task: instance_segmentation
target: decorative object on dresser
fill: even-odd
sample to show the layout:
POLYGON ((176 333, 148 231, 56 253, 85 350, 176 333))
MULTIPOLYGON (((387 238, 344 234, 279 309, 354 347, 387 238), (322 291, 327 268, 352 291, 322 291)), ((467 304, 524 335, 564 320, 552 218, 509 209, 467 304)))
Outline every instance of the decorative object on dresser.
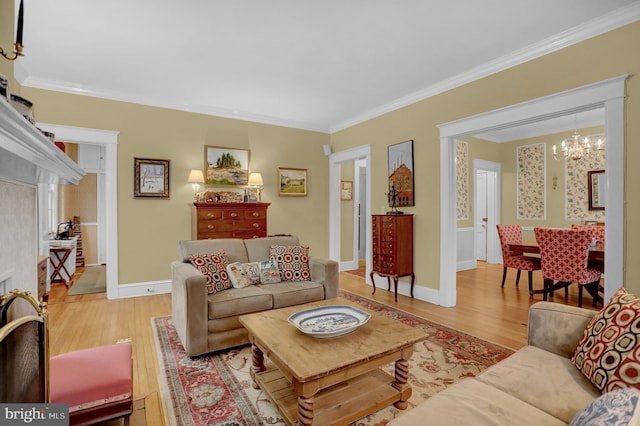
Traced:
POLYGON ((201 203, 195 202, 192 214, 192 239, 231 238, 254 238, 267 236, 267 209, 270 203, 218 203, 214 202, 208 203, 201 203))
POLYGON ((170 160, 134 158, 134 198, 161 198, 166 199, 170 198, 169 180, 170 160))
POLYGON ((374 276, 376 274, 387 278, 388 290, 390 290, 390 278, 394 278, 394 288, 395 298, 397 302, 398 281, 400 277, 411 275, 410 293, 412 298, 415 278, 413 266, 413 215, 385 214, 387 215, 372 215, 372 238, 373 266, 370 275, 373 287, 373 295, 376 290, 374 276))

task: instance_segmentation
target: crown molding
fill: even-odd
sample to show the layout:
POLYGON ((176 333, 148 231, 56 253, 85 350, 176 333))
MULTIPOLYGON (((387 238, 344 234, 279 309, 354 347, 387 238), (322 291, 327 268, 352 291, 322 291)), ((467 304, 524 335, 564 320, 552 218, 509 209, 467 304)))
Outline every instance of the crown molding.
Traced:
POLYGON ((640 20, 640 3, 635 3, 628 6, 620 8, 599 18, 586 22, 569 30, 565 31, 489 62, 414 93, 373 109, 331 126, 330 133, 334 133, 412 104, 510 68, 597 36, 640 20))

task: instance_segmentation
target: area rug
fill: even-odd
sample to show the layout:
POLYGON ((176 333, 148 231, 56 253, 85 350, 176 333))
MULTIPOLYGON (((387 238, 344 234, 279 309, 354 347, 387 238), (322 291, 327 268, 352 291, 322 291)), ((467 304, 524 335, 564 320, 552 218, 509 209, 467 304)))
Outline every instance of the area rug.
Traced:
MULTIPOLYGON (((251 347, 247 346, 191 359, 187 356, 174 328, 170 317, 152 318, 157 352, 159 358, 161 389, 168 424, 178 426, 202 426, 207 425, 228 426, 285 425, 284 421, 262 391, 253 389, 249 371, 251 364, 251 347)), ((489 366, 509 356, 514 351, 426 320, 383 304, 343 291, 341 296, 366 308, 425 331, 428 335, 427 340, 416 345, 410 364, 410 383, 413 390, 408 409, 463 378, 475 376, 489 366)), ((358 426, 383 425, 403 412, 392 405, 354 423, 358 426)), ((393 374, 395 364, 390 364, 384 368, 389 374, 393 374)), ((271 365, 266 359, 267 369, 271 365)))
POLYGON ((78 280, 74 282, 67 295, 76 295, 97 293, 106 292, 106 265, 101 265, 97 266, 87 266, 78 280))

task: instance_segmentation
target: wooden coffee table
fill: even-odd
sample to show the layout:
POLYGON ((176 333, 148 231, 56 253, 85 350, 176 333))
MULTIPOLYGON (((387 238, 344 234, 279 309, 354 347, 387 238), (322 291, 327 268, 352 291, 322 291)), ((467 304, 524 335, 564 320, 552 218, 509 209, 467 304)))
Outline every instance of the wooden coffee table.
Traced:
POLYGON ((254 381, 254 387, 260 387, 279 410, 288 425, 346 425, 393 403, 398 409, 405 409, 412 390, 407 381, 409 373, 409 361, 415 343, 426 339, 426 332, 365 309, 359 305, 340 298, 240 316, 240 321, 248 331, 253 350, 251 376, 254 381), (328 305, 349 305, 368 312, 372 315, 368 322, 351 333, 331 338, 314 338, 303 333, 288 322, 289 316, 302 310, 328 305), (395 361, 395 377, 390 376, 379 368, 395 361), (264 361, 265 354, 276 367, 267 371, 264 361))

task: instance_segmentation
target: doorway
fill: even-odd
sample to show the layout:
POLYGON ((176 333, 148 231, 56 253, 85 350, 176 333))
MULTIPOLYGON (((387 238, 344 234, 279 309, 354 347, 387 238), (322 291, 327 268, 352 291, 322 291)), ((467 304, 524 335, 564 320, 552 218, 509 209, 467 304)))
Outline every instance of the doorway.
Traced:
POLYGON ((482 160, 474 159, 473 171, 474 175, 474 236, 475 256, 476 260, 485 261, 489 263, 501 263, 501 252, 499 238, 497 234, 496 226, 500 221, 500 187, 501 165, 498 163, 482 160))

